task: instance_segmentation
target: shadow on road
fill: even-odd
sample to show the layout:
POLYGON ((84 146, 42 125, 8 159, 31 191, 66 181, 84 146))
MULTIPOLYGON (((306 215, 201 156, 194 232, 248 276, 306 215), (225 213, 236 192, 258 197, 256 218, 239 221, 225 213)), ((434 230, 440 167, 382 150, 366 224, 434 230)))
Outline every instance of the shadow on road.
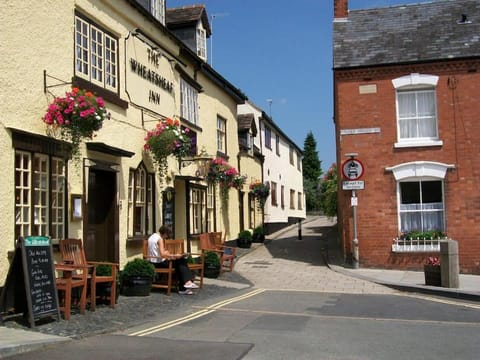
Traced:
POLYGON ((300 241, 296 229, 287 232, 283 235, 281 235, 274 240, 266 242, 265 246, 272 256, 272 257, 307 263, 318 266, 326 266, 328 261, 333 257, 337 257, 340 253, 340 246, 338 240, 337 224, 330 226, 321 226, 305 224, 302 230, 302 238, 300 241))

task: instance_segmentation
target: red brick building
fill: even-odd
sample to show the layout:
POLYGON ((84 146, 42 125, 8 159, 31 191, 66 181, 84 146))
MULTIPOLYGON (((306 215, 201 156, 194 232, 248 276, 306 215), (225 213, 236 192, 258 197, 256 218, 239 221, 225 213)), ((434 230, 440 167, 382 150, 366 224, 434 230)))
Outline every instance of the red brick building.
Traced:
MULTIPOLYGON (((424 240, 422 236, 432 231, 441 232, 450 238, 458 241, 460 272, 480 274, 480 0, 447 0, 381 8, 349 11, 348 0, 334 0, 333 48, 334 58, 334 119, 336 128, 337 160, 340 177, 346 154, 355 153, 363 168, 364 189, 357 189, 356 224, 360 267, 371 267, 420 269, 430 255, 439 255, 439 241, 424 240), (403 233, 420 232, 420 239, 404 238, 403 233)), ((343 190, 341 181, 339 185, 338 223, 346 261, 352 261, 352 242, 354 235, 352 197, 352 190, 343 190)))

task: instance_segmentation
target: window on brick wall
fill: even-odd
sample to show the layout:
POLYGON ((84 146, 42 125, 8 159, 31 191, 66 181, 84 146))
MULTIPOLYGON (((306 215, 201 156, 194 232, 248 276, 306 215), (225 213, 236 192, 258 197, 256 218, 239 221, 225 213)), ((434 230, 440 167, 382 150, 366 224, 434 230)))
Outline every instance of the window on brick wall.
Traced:
POLYGON ((422 232, 433 230, 444 230, 444 214, 443 191, 443 181, 426 181, 413 179, 409 181, 403 181, 398 183, 400 204, 399 211, 401 230, 403 232, 417 231, 422 232))
POLYGON ((438 76, 416 74, 412 74, 400 78, 394 79, 393 84, 396 90, 397 136, 398 138, 397 147, 439 145, 436 94, 436 85, 438 80, 438 76))

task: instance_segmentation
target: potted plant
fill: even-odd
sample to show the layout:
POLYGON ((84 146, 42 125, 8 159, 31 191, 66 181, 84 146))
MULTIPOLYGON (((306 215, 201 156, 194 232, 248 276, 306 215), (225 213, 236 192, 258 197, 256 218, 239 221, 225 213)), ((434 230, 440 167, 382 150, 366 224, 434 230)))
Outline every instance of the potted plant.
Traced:
POLYGON ((216 278, 219 276, 220 272, 220 265, 221 267, 219 255, 217 252, 211 251, 206 251, 204 255, 204 276, 208 278, 216 278))
POLYGON ((263 243, 265 239, 265 236, 263 226, 258 226, 254 228, 252 236, 252 241, 256 243, 263 243))
POLYGON ((122 294, 126 296, 146 296, 150 295, 151 286, 155 271, 154 265, 148 261, 140 258, 136 258, 126 263, 121 275, 122 294))
POLYGON ((441 271, 440 260, 436 257, 429 257, 427 262, 424 266, 425 285, 436 286, 441 286, 441 271))
POLYGON ((252 233, 248 230, 243 230, 238 234, 237 243, 237 247, 242 248, 250 248, 252 243, 253 238, 252 237, 252 233))

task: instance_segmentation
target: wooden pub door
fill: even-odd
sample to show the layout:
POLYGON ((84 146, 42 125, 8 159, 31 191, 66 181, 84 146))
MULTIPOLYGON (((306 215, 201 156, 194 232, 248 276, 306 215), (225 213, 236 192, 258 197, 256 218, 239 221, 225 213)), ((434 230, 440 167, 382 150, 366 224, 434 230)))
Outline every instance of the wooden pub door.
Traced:
POLYGON ((117 181, 117 175, 115 171, 103 170, 91 168, 88 174, 88 203, 87 201, 88 224, 86 224, 87 233, 86 240, 84 244, 87 260, 96 261, 105 261, 118 262, 118 228, 117 221, 118 213, 116 203, 117 181))

